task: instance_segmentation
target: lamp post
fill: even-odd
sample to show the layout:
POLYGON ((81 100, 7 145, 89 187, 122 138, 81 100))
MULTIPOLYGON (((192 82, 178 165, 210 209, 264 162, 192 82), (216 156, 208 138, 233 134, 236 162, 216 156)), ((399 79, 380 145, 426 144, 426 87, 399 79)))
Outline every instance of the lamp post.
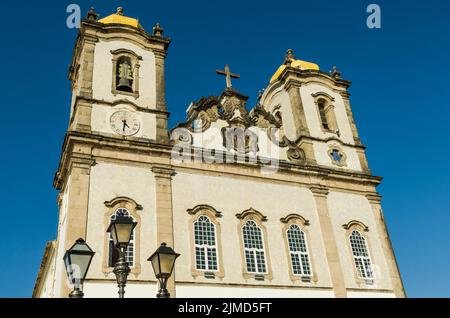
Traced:
POLYGON ((115 265, 113 272, 115 274, 117 282, 119 289, 119 298, 124 298, 126 282, 127 282, 127 277, 130 271, 128 264, 125 258, 125 252, 130 242, 133 231, 137 224, 130 218, 122 214, 118 214, 114 220, 112 220, 107 232, 111 234, 113 241, 114 245, 119 251, 119 256, 118 260, 115 265))
POLYGON ((181 255, 176 253, 172 248, 168 247, 166 243, 162 243, 160 247, 152 254, 152 256, 147 260, 151 262, 155 275, 158 280, 160 284, 160 289, 157 295, 157 298, 170 298, 170 294, 167 289, 167 282, 172 274, 174 266, 176 259, 181 255))
POLYGON ((79 238, 76 242, 69 250, 67 250, 63 258, 65 265, 68 278, 71 283, 74 284, 74 289, 69 295, 70 298, 83 298, 84 294, 81 287, 83 284, 92 259, 95 253, 86 243, 83 239, 79 238))

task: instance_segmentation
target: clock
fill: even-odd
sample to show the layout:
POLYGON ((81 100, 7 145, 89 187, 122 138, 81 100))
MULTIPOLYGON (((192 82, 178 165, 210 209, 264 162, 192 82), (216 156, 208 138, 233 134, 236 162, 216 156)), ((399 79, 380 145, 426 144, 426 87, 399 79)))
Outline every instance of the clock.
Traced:
POLYGON ((113 131, 118 134, 126 136, 130 136, 134 135, 139 131, 140 127, 140 123, 137 117, 132 113, 128 111, 118 111, 113 114, 110 119, 110 124, 113 131))

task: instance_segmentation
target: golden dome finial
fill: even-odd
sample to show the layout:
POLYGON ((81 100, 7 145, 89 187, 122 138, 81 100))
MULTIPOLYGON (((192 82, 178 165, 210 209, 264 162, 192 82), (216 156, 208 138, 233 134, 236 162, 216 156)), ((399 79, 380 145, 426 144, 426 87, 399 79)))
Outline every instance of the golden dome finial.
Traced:
POLYGON ((294 53, 293 49, 288 49, 287 51, 286 58, 288 58, 292 60, 292 59, 295 60, 296 58, 294 54, 294 53))
POLYGON ((272 77, 270 81, 270 83, 271 83, 275 82, 287 67, 296 68, 302 70, 319 70, 319 66, 317 64, 305 61, 299 60, 297 60, 292 49, 288 49, 286 53, 284 62, 278 69, 272 77))
POLYGON ((136 28, 143 29, 138 20, 137 19, 124 16, 124 11, 123 7, 117 7, 117 12, 99 20, 100 23, 109 24, 117 24, 128 25, 136 28))

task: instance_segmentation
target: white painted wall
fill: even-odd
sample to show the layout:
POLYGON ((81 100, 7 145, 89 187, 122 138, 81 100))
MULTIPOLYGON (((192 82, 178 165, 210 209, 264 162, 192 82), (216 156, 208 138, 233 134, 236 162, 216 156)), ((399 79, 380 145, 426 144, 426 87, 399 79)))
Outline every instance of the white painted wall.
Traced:
MULTIPOLYGON (((118 288, 116 282, 86 282, 84 285, 84 290, 85 298, 118 298, 118 288)), ((143 282, 137 283, 131 282, 127 282, 125 290, 125 298, 156 298, 156 294, 158 293, 157 284, 150 282, 143 282)))
POLYGON ((347 297, 350 298, 395 298, 395 294, 387 292, 372 292, 363 291, 359 292, 347 292, 347 297))
POLYGON ((262 285, 310 286, 297 280, 294 284, 289 277, 288 257, 282 233, 283 224, 279 219, 293 213, 297 213, 309 220, 311 224, 308 228, 310 232, 311 257, 319 280, 316 286, 327 287, 331 286, 327 263, 314 201, 312 194, 309 190, 295 185, 291 186, 236 179, 223 176, 218 177, 192 174, 178 172, 173 179, 173 203, 175 242, 175 248, 181 255, 176 264, 176 275, 178 281, 189 282, 210 282, 212 281, 200 276, 195 281, 191 274, 191 265, 194 260, 191 256, 190 244, 192 239, 189 234, 191 216, 186 211, 200 204, 207 204, 222 212, 224 217, 220 218, 225 277, 221 280, 216 279, 212 282, 262 285), (238 228, 239 221, 235 215, 251 207, 268 217, 268 222, 264 223, 268 233, 268 247, 273 273, 273 280, 261 282, 253 279, 244 279, 242 275, 243 270, 239 239, 242 232, 238 228))
POLYGON ((62 196, 62 197, 59 215, 58 236, 58 244, 56 254, 55 256, 56 260, 56 267, 54 279, 55 283, 54 297, 62 297, 62 293, 61 288, 63 281, 67 281, 65 268, 63 260, 63 256, 65 253, 65 246, 67 225, 66 220, 67 215, 68 203, 70 199, 69 195, 72 177, 69 176, 66 188, 62 196))
POLYGON ((141 275, 130 274, 130 281, 141 279, 150 279, 155 278, 150 263, 146 260, 157 248, 156 232, 155 197, 155 179, 151 169, 99 162, 91 169, 88 220, 87 242, 96 253, 93 259, 87 278, 93 278, 100 279, 109 278, 114 279, 114 274, 105 275, 102 271, 103 265, 103 256, 109 252, 105 249, 105 242, 108 238, 106 231, 107 229, 104 223, 104 218, 108 211, 104 203, 118 197, 128 197, 134 200, 143 207, 143 210, 137 212, 141 217, 140 223, 141 227, 140 238, 141 241, 140 252, 141 275))
POLYGON ((283 126, 284 132, 287 138, 291 140, 295 140, 299 137, 296 134, 296 126, 292 112, 290 99, 288 93, 284 89, 280 88, 274 92, 270 98, 266 101, 260 101, 265 106, 267 106, 269 111, 273 110, 275 106, 279 105, 281 106, 280 111, 282 116, 283 126))
POLYGON ((224 300, 231 298, 333 298, 335 293, 331 290, 327 290, 300 288, 271 288, 233 287, 225 286, 221 287, 217 286, 185 285, 178 284, 176 290, 177 298, 224 298, 224 300))
POLYGON ((308 126, 311 136, 318 138, 336 137, 336 134, 325 132, 323 132, 320 126, 320 120, 314 98, 312 95, 321 92, 326 93, 336 99, 333 103, 337 124, 341 135, 339 139, 348 144, 354 144, 353 136, 345 108, 345 105, 341 95, 328 88, 327 86, 314 83, 301 86, 300 89, 300 93, 302 100, 308 126))
POLYGON ((41 290, 40 291, 36 296, 36 297, 41 298, 50 298, 54 297, 54 282, 56 266, 56 262, 55 253, 53 252, 50 256, 47 262, 46 270, 44 274, 41 278, 41 281, 40 286, 42 286, 41 290))
POLYGON ((147 113, 136 111, 134 107, 127 104, 119 104, 113 107, 109 105, 95 103, 92 107, 91 123, 92 131, 96 132, 112 134, 117 134, 111 129, 110 119, 113 114, 118 111, 126 110, 134 114, 140 123, 140 128, 138 132, 132 136, 139 137, 154 140, 156 139, 156 115, 151 113, 147 113))
POLYGON ((145 50, 138 46, 126 41, 115 40, 111 41, 100 40, 95 46, 93 80, 93 98, 112 102, 118 99, 128 99, 141 107, 155 109, 156 107, 156 89, 155 66, 155 60, 154 53, 149 50, 145 50), (111 50, 116 50, 121 48, 130 50, 143 57, 143 59, 139 61, 140 65, 139 76, 139 97, 136 99, 130 96, 119 94, 115 96, 111 93, 113 68, 111 50))
POLYGON ((314 152, 317 163, 320 165, 326 166, 334 168, 347 169, 357 171, 362 171, 362 170, 358 155, 356 151, 353 147, 343 146, 339 143, 335 141, 323 142, 313 141, 314 152), (339 167, 333 164, 332 160, 328 153, 331 145, 336 145, 343 149, 343 151, 347 157, 346 162, 346 166, 342 167, 339 167))
POLYGON ((341 192, 331 191, 328 196, 328 207, 334 231, 335 239, 337 246, 347 288, 359 288, 354 277, 353 267, 354 267, 352 255, 349 246, 348 237, 346 237, 346 230, 341 226, 353 220, 360 221, 369 227, 369 231, 362 233, 368 236, 368 243, 370 250, 375 276, 374 285, 364 286, 369 289, 392 289, 391 279, 388 275, 389 271, 386 262, 382 249, 377 226, 370 204, 364 196, 341 192))

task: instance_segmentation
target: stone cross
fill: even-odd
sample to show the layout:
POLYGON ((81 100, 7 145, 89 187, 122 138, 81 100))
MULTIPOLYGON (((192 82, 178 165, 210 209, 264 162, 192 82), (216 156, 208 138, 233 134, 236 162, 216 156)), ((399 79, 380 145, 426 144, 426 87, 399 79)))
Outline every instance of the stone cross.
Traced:
POLYGON ((216 70, 216 73, 220 75, 225 75, 226 77, 226 82, 227 88, 231 88, 232 87, 231 78, 240 78, 240 75, 236 74, 230 72, 230 69, 228 65, 226 65, 224 70, 216 70))

